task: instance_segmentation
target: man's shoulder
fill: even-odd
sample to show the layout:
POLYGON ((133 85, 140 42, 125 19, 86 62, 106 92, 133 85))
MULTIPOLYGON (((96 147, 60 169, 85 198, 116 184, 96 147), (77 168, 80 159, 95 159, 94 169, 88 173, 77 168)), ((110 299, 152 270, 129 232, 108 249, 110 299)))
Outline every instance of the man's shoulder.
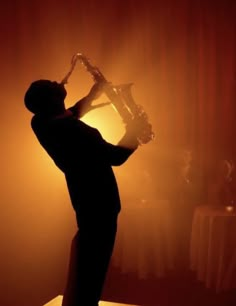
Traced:
POLYGON ((97 129, 78 119, 73 116, 53 117, 49 118, 43 117, 39 115, 34 115, 31 120, 31 126, 33 130, 36 134, 49 133, 53 131, 56 132, 56 131, 62 133, 69 133, 72 135, 83 135, 86 137, 90 137, 101 138, 101 134, 100 133, 97 129))

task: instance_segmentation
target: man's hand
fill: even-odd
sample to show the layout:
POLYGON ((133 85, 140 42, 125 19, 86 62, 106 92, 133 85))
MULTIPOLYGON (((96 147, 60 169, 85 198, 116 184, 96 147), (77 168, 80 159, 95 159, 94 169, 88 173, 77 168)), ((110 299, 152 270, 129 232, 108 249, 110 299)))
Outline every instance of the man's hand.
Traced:
POLYGON ((125 130, 126 130, 125 134, 121 140, 118 144, 125 147, 129 148, 133 150, 137 149, 139 145, 138 137, 140 132, 140 128, 137 123, 136 120, 131 120, 127 125, 126 123, 125 130))
POLYGON ((87 96, 86 96, 76 103, 75 107, 76 107, 77 118, 80 118, 84 116, 84 115, 92 110, 111 104, 111 102, 106 102, 95 105, 92 105, 92 102, 97 99, 102 95, 105 84, 97 83, 95 83, 90 90, 87 96))
POLYGON ((90 90, 90 91, 87 96, 86 98, 89 104, 90 101, 90 103, 94 100, 99 98, 102 95, 104 87, 105 84, 99 83, 95 83, 90 90))

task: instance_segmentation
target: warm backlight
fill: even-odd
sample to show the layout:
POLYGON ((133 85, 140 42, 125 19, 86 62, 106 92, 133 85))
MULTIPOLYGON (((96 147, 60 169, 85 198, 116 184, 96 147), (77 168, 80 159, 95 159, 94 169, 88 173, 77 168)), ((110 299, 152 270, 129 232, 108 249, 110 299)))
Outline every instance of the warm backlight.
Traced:
MULTIPOLYGON (((110 302, 104 301, 100 301, 99 304, 99 306, 139 306, 137 305, 125 304, 110 302)), ((52 300, 48 303, 42 306, 61 306, 62 300, 62 296, 60 296, 62 295, 58 296, 52 300)))

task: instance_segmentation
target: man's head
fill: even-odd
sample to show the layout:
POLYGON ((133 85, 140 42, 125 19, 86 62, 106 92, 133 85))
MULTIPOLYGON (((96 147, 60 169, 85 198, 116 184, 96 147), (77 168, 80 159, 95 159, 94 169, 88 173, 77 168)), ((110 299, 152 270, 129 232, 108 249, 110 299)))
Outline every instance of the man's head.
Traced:
POLYGON ((65 109, 64 100, 67 93, 63 85, 59 83, 48 80, 37 80, 32 83, 28 89, 25 94, 24 101, 26 108, 30 111, 35 114, 39 114, 48 115, 62 113, 65 109))

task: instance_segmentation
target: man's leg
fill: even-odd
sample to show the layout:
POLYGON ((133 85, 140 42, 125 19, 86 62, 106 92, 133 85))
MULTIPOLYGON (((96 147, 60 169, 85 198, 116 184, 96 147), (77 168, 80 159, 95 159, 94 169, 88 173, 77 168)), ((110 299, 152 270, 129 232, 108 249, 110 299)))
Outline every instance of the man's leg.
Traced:
POLYGON ((101 297, 103 287, 114 245, 116 233, 116 222, 117 216, 111 216, 104 218, 105 217, 98 218, 96 215, 96 219, 88 219, 88 222, 80 224, 80 229, 72 241, 69 271, 67 286, 64 295, 62 306, 96 306, 101 297))
POLYGON ((63 297, 62 306, 71 306, 76 305, 76 294, 77 274, 77 269, 78 259, 77 261, 78 253, 78 249, 77 251, 78 245, 78 237, 79 233, 77 231, 77 233, 74 237, 71 243, 71 247, 70 254, 68 272, 66 284, 66 288, 65 288, 63 297))

